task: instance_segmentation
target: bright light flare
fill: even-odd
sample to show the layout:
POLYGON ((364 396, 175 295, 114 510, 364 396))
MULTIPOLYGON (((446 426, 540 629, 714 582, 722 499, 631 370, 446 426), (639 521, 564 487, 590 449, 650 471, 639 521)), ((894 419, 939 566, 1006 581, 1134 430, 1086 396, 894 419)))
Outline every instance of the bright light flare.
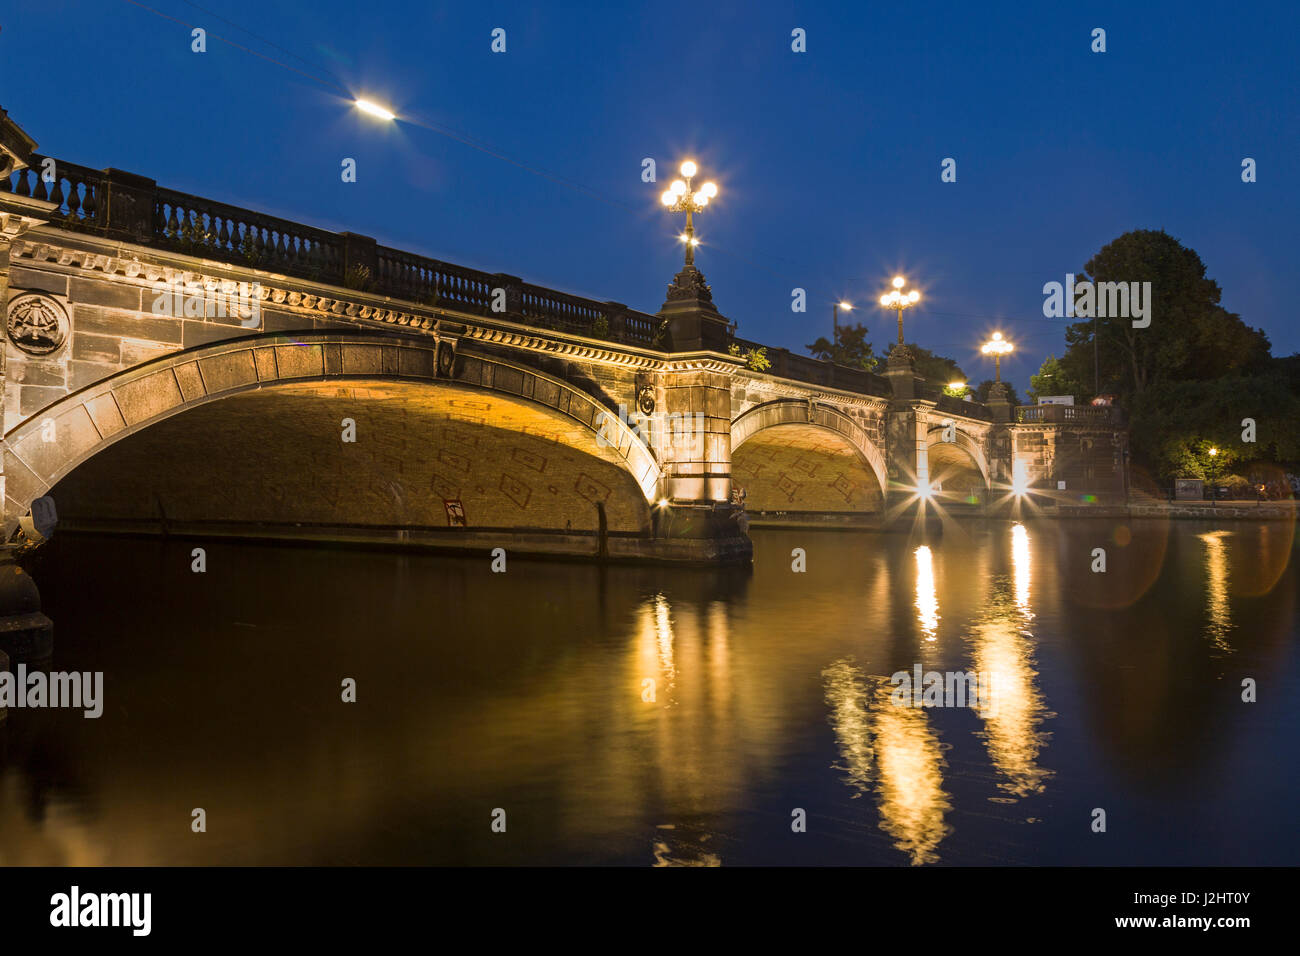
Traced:
POLYGON ((386 121, 391 121, 395 119, 395 114, 389 110, 371 101, 364 99, 356 99, 355 106, 361 111, 386 121))
POLYGON ((687 160, 682 163, 680 169, 681 175, 687 178, 691 178, 695 176, 698 170, 697 166, 693 161, 687 160))
POLYGON ((895 289, 902 289, 905 283, 904 277, 900 275, 895 277, 892 281, 892 284, 895 289))
POLYGON ((1017 459, 1013 465, 1012 493, 1017 497, 1023 497, 1029 493, 1029 481, 1027 471, 1027 463, 1022 459, 1017 459))
POLYGON ((995 355, 999 356, 1008 354, 1014 350, 1013 344, 1003 338, 1002 333, 994 332, 990 341, 984 344, 981 348, 982 353, 988 355, 995 355))

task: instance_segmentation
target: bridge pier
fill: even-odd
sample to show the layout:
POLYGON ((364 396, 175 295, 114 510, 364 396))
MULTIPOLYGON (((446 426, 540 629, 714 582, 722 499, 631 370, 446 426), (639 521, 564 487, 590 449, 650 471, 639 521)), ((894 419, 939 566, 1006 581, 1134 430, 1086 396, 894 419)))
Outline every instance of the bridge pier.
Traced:
MULTIPOLYGON (((40 595, 34 581, 15 563, 8 541, 0 541, 0 669, 7 669, 10 661, 36 661, 48 659, 52 653, 52 623, 40 610, 40 595)), ((48 223, 58 204, 28 196, 0 193, 0 422, 4 421, 7 378, 8 314, 10 266, 13 241, 33 228, 48 223)), ((37 144, 0 109, 0 180, 7 180, 13 171, 26 168, 37 144)), ((0 455, 0 503, 7 514, 10 507, 5 495, 5 456, 0 455)))

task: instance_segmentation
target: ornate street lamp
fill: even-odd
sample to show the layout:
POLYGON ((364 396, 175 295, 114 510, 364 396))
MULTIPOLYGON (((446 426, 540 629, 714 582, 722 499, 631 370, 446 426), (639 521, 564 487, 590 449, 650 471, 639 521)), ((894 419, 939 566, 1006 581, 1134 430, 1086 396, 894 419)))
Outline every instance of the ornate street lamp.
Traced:
POLYGON ((1000 332, 994 332, 991 340, 983 345, 981 350, 984 355, 993 355, 995 363, 995 383, 1000 383, 1000 361, 1002 356, 1013 351, 1013 344, 1005 340, 1000 332))
POLYGON ((892 279, 893 291, 881 296, 880 303, 883 307, 896 309, 898 325, 898 346, 902 347, 904 343, 903 320, 903 310, 916 304, 920 298, 920 293, 915 290, 905 293, 902 290, 905 284, 905 279, 900 275, 892 279))
POLYGON ((694 238, 693 215, 702 212, 712 198, 716 197, 718 190, 714 183, 708 181, 697 191, 693 191, 691 183, 698 170, 694 161, 687 160, 681 164, 680 171, 684 179, 675 180, 669 189, 662 194, 661 201, 668 210, 674 212, 686 212, 686 224, 684 232, 679 238, 686 244, 685 261, 686 267, 694 267, 694 249, 700 243, 694 238))

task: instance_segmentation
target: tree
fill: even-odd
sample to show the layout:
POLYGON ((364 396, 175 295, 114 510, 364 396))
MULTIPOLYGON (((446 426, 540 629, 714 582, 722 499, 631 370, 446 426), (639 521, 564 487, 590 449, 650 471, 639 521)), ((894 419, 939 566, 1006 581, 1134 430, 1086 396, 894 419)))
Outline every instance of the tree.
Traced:
POLYGON ((813 344, 805 346, 813 356, 823 360, 828 360, 841 365, 869 370, 874 369, 879 360, 874 354, 872 343, 865 340, 869 329, 859 323, 851 326, 839 325, 835 330, 836 342, 833 344, 824 337, 819 337, 813 344))
POLYGON ((1042 364, 1038 373, 1031 376, 1028 394, 1031 402, 1038 403, 1043 396, 1073 396, 1077 401, 1090 392, 1069 376, 1059 360, 1053 355, 1049 355, 1042 364))
POLYGON ((1153 469, 1162 478, 1205 477, 1208 465, 1217 469, 1215 477, 1226 476, 1232 463, 1255 461, 1293 462, 1300 459, 1300 431, 1295 424, 1300 418, 1300 395, 1282 360, 1272 360, 1264 372, 1250 375, 1231 375, 1208 381, 1167 382, 1148 388, 1132 408, 1130 442, 1135 457, 1153 469), (1253 442, 1243 441, 1246 418, 1254 423, 1253 442), (1208 450, 1211 446, 1219 450, 1212 463, 1208 450))
POLYGON ((1196 253, 1162 230, 1135 230, 1116 238, 1090 259, 1076 282, 1151 283, 1149 301, 1143 301, 1149 325, 1135 329, 1132 305, 1129 316, 1085 318, 1066 329, 1068 348, 1060 363, 1067 379, 1082 383, 1095 383, 1100 370, 1100 391, 1114 391, 1125 405, 1164 382, 1209 379, 1232 372, 1255 370, 1269 359, 1268 337, 1219 305, 1221 290, 1206 274, 1205 265, 1196 253))
POLYGON ((954 359, 938 355, 913 343, 908 343, 907 347, 913 352, 916 373, 933 385, 943 388, 956 381, 967 381, 967 376, 954 359))
MULTIPOLYGON (((994 384, 994 380, 984 380, 975 390, 975 400, 983 403, 987 403, 991 389, 994 384)), ((1001 383, 1006 387, 1009 400, 1013 406, 1022 404, 1019 397, 1014 388, 1010 383, 1005 382, 1001 383)))

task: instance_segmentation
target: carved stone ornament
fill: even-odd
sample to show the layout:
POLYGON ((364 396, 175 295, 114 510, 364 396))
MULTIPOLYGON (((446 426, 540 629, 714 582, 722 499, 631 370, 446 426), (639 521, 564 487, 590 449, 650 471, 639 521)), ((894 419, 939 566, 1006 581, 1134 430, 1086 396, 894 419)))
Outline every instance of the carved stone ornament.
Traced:
POLYGON ((639 390, 637 403, 639 411, 645 415, 649 415, 653 413, 656 407, 655 394, 655 388, 651 385, 644 385, 639 390))
POLYGON ((68 327, 67 312, 63 305, 55 299, 39 293, 30 293, 17 296, 9 303, 7 326, 9 338, 17 348, 31 355, 47 355, 58 350, 67 339, 68 327))
POLYGON ((443 340, 438 342, 436 351, 437 367, 437 374, 441 377, 452 377, 455 363, 455 345, 450 341, 443 340))
POLYGON ((710 287, 705 280, 703 275, 693 266, 687 266, 677 274, 667 290, 667 301, 672 302, 682 300, 694 300, 711 307, 713 303, 710 287))

